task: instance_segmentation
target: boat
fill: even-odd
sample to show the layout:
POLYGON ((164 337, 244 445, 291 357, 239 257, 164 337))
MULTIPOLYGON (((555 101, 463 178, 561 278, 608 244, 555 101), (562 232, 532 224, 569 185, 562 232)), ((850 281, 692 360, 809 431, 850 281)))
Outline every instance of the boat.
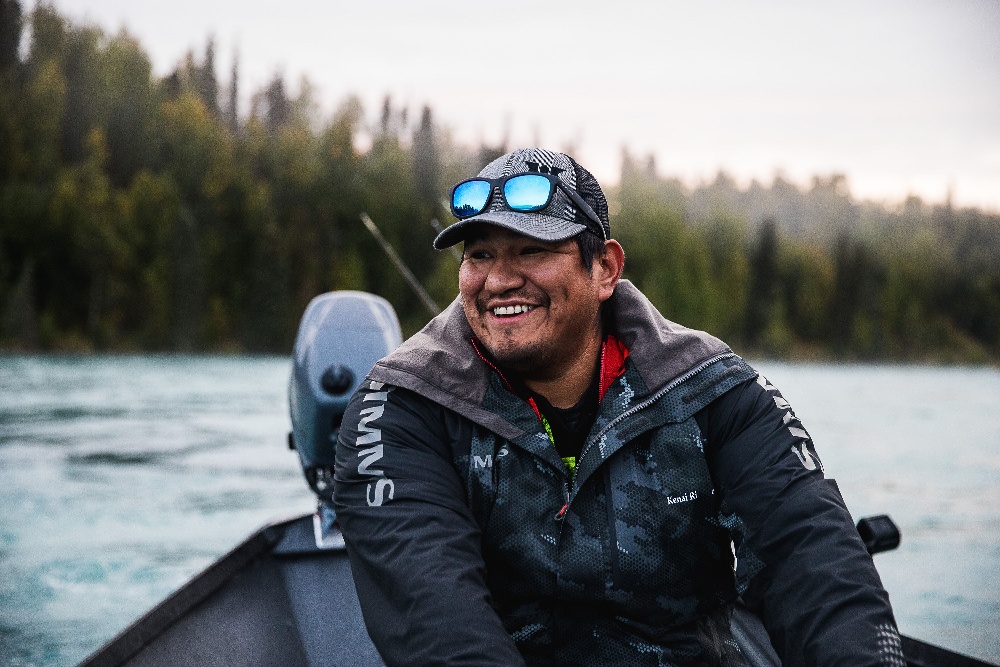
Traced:
MULTIPOLYGON (((333 442, 348 400, 373 364, 401 342, 399 323, 390 304, 380 297, 362 292, 340 291, 317 296, 308 306, 302 318, 295 344, 289 394, 292 429, 288 443, 298 454, 306 480, 318 497, 318 511, 264 526, 169 596, 82 662, 78 667, 159 667, 182 664, 204 667, 256 667, 377 666, 384 665, 365 628, 344 545, 332 507, 333 442)), ((734 636, 755 667, 780 666, 760 620, 739 605, 733 621, 734 636)), ((903 635, 902 647, 907 667, 998 667, 983 661, 903 635)), ((870 553, 894 549, 900 542, 899 530, 887 515, 860 519, 857 527, 870 553)))

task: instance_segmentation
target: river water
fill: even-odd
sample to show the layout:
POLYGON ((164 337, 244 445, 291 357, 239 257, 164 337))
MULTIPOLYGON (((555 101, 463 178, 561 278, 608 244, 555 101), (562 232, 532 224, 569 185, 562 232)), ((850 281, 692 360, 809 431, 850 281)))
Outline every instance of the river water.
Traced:
MULTIPOLYGON (((76 664, 169 593, 264 524, 314 509, 295 454, 286 447, 288 358, 279 357, 161 356, 63 357, 0 357, 0 666, 60 666, 76 664)), ((1000 664, 1000 372, 989 368, 761 363, 755 364, 785 395, 816 441, 828 474, 836 478, 854 518, 887 512, 899 524, 903 537, 899 550, 875 556, 903 633, 1000 664)))

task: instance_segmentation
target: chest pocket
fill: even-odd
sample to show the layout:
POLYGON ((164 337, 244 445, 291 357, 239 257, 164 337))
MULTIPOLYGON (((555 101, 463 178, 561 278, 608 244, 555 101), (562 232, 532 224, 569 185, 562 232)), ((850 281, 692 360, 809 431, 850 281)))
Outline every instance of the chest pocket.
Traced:
POLYGON ((718 502, 705 458, 700 430, 692 417, 680 423, 666 424, 643 434, 618 452, 608 463, 609 507, 613 528, 611 561, 614 574, 613 589, 636 605, 662 611, 675 607, 678 612, 700 602, 705 590, 717 589, 720 580, 732 579, 731 569, 727 568, 728 533, 719 525, 717 518, 718 502), (643 599, 651 590, 660 591, 657 599, 643 599))

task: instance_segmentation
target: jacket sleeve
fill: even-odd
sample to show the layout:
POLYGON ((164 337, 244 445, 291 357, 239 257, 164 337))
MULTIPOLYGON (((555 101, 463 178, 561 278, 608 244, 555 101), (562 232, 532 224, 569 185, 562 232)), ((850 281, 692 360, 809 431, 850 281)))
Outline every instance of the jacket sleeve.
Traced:
POLYGON ((734 536, 737 584, 746 606, 760 616, 784 665, 904 666, 900 641, 888 598, 834 480, 826 478, 812 441, 786 400, 762 375, 756 379, 735 387, 696 416, 707 440, 706 453, 721 496, 721 519, 734 536))
POLYGON ((458 418, 412 392, 366 381, 347 407, 337 446, 335 482, 335 506, 346 543, 354 579, 367 630, 387 665, 518 665, 524 662, 494 609, 486 583, 479 528, 466 503, 463 484, 452 458, 449 431, 462 426, 445 422, 458 418))

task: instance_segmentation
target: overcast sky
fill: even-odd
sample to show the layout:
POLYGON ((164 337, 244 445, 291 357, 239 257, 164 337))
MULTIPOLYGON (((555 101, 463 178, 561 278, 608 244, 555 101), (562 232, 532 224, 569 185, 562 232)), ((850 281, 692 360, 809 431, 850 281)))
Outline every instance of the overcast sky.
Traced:
POLYGON ((556 149, 572 148, 579 160, 605 182, 617 182, 623 147, 640 156, 654 154, 659 173, 695 184, 724 168, 744 185, 754 178, 768 184, 777 172, 803 185, 815 174, 845 173, 855 197, 897 201, 912 193, 932 202, 942 202, 950 189, 956 203, 1000 210, 1000 0, 841 0, 837 2, 717 1, 528 1, 288 0, 266 3, 229 0, 176 0, 160 3, 131 0, 53 0, 60 13, 97 24, 112 32, 124 26, 142 41, 159 75, 169 72, 189 49, 200 58, 209 35, 215 38, 219 79, 226 84, 234 52, 240 52, 241 90, 249 95, 281 71, 294 92, 303 74, 313 83, 326 113, 351 93, 359 95, 374 118, 386 93, 416 117, 425 103, 460 142, 496 144, 508 132, 512 147, 536 143, 556 149))

